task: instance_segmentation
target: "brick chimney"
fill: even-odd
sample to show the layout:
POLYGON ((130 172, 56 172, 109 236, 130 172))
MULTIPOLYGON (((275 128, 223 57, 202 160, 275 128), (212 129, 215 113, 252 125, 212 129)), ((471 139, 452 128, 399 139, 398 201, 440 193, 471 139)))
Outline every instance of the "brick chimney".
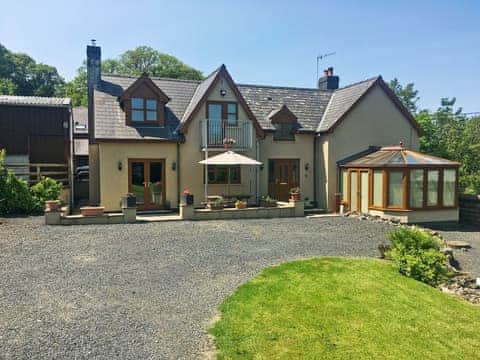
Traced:
POLYGON ((88 100, 88 120, 89 140, 90 145, 95 142, 94 110, 94 90, 100 82, 101 78, 101 48, 98 46, 96 46, 96 40, 91 40, 91 45, 87 45, 87 78, 88 100))
POLYGON ((319 79, 318 82, 318 89, 323 90, 335 90, 339 88, 339 77, 335 75, 334 76, 334 71, 333 67, 329 67, 328 69, 324 70, 324 76, 319 79))

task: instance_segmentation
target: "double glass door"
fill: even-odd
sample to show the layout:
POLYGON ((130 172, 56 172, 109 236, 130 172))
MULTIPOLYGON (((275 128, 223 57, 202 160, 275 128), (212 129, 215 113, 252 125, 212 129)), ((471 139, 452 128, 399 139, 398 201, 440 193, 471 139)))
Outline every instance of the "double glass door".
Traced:
POLYGON ((135 159, 129 159, 129 192, 135 194, 137 203, 137 208, 140 210, 147 210, 160 209, 165 206, 165 160, 135 159))

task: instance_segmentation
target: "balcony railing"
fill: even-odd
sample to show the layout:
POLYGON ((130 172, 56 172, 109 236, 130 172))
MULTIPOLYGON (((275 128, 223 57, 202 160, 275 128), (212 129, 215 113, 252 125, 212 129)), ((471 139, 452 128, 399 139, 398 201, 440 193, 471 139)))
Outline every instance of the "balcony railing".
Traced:
POLYGON ((250 121, 238 121, 236 125, 228 125, 226 121, 206 119, 201 121, 200 131, 201 129, 201 145, 202 149, 209 148, 209 149, 222 148, 224 147, 224 139, 233 139, 233 149, 248 149, 252 147, 253 141, 253 129, 250 121))

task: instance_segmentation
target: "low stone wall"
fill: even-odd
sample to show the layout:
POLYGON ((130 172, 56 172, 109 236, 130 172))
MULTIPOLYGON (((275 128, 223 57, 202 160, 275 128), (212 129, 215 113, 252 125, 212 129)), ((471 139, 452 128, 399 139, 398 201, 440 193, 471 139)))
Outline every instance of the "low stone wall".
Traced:
POLYGON ((373 216, 378 216, 385 219, 389 220, 398 221, 399 223, 406 224, 428 223, 437 222, 458 222, 459 218, 459 212, 458 207, 454 209, 442 209, 422 210, 400 211, 376 210, 370 210, 369 214, 373 216))
POLYGON ((460 222, 472 224, 480 226, 480 195, 461 195, 459 199, 460 213, 460 222))
POLYGON ((228 208, 221 210, 196 209, 192 206, 180 204, 180 216, 182 220, 202 220, 235 219, 260 218, 273 218, 296 217, 304 216, 304 201, 291 201, 289 202, 279 202, 277 207, 270 208, 264 207, 255 207, 243 209, 228 208))
POLYGON ((45 225, 72 225, 113 224, 136 223, 136 208, 123 208, 121 213, 105 214, 101 216, 93 216, 71 215, 64 216, 60 211, 55 211, 45 212, 45 225))

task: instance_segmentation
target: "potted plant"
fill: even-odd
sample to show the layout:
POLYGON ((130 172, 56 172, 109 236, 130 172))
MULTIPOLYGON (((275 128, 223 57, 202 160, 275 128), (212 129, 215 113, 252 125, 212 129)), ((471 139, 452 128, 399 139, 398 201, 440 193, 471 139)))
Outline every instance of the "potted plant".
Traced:
POLYGON ((207 207, 211 210, 223 210, 224 208, 224 201, 222 198, 218 198, 214 200, 207 203, 207 207))
POLYGON ((235 139, 231 138, 224 138, 223 140, 223 144, 225 149, 232 149, 233 145, 236 143, 235 139))
POLYGON ((183 197, 182 202, 186 205, 193 205, 194 203, 194 197, 191 193, 189 189, 184 189, 183 192, 183 197))
POLYGON ((290 199, 295 201, 299 201, 301 196, 301 191, 299 187, 295 187, 291 189, 290 190, 290 199))
POLYGON ((59 201, 57 200, 47 200, 49 201, 45 201, 45 207, 46 205, 45 211, 47 212, 51 212, 58 211, 59 203, 59 201))
POLYGON ((82 216, 89 217, 99 217, 104 215, 104 207, 96 206, 83 206, 85 207, 80 207, 80 211, 82 216))
POLYGON ((268 195, 267 196, 263 196, 260 201, 260 205, 263 207, 276 207, 277 205, 277 200, 273 198, 268 195))
POLYGON ((238 209, 243 209, 247 208, 247 202, 245 201, 243 201, 239 199, 235 202, 235 207, 238 209))
POLYGON ((135 208, 136 206, 136 195, 132 193, 127 193, 122 199, 122 208, 135 208))

